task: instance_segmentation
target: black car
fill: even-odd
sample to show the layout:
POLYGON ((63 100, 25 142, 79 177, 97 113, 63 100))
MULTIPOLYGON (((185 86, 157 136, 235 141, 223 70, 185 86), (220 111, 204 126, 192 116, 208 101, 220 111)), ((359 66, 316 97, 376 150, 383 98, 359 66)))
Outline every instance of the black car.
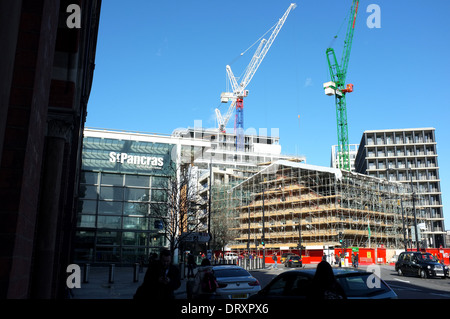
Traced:
POLYGON ((291 255, 287 257, 285 261, 285 267, 302 267, 302 260, 300 256, 292 255, 291 255))
POLYGON ((419 252, 402 252, 399 256, 397 261, 395 265, 395 271, 400 275, 414 275, 422 277, 422 278, 437 277, 445 278, 448 274, 448 267, 439 263, 435 257, 429 253, 419 252))
MULTIPOLYGON (((395 292, 380 278, 371 272, 352 268, 333 268, 334 275, 345 292, 347 299, 394 299, 398 298, 395 292)), ((308 294, 311 290, 312 280, 314 276, 316 269, 310 268, 309 269, 293 270, 282 273, 276 277, 260 291, 248 299, 269 299, 274 300, 297 299, 304 299, 308 298, 308 294)))

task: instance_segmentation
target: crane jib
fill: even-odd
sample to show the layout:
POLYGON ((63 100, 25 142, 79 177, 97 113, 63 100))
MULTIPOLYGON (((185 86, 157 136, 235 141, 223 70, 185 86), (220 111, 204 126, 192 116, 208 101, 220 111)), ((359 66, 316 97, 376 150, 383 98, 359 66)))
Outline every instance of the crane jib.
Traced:
POLYGON ((358 9, 359 2, 357 2, 356 5, 355 11, 354 15, 352 28, 354 29, 356 20, 356 17, 358 9))

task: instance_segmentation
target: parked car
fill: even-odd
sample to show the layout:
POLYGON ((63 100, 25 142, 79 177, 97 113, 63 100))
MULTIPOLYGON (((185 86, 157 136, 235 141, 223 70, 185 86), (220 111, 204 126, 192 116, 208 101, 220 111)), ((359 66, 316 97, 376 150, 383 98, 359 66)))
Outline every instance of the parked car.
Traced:
POLYGON ((226 260, 237 261, 238 259, 238 254, 236 254, 238 253, 228 252, 224 254, 224 260, 226 260))
POLYGON ((400 275, 414 275, 419 276, 423 278, 436 277, 445 278, 448 274, 448 267, 440 263, 434 256, 429 253, 419 252, 403 252, 399 255, 398 260, 395 265, 395 271, 400 275))
MULTIPOLYGON (((214 293, 209 294, 211 299, 246 299, 250 296, 258 293, 261 289, 259 281, 251 275, 248 271, 241 267, 234 265, 219 265, 217 266, 207 266, 212 272, 217 282, 217 287, 214 293)), ((194 280, 195 285, 201 285, 201 280, 194 280)), ((199 287, 193 287, 193 291, 200 291, 199 287)), ((198 271, 197 276, 202 272, 198 271)), ((194 293, 193 298, 197 297, 194 293)))
MULTIPOLYGON (((381 278, 377 277, 374 273, 352 268, 333 268, 334 274, 338 282, 344 289, 347 299, 396 299, 397 295, 381 278), (367 283, 373 283, 375 278, 378 280, 379 285, 370 285, 367 283)), ((256 294, 250 297, 250 299, 306 299, 311 288, 312 282, 316 269, 303 269, 299 270, 293 270, 282 273, 273 279, 269 284, 256 294)))
POLYGON ((302 260, 300 256, 293 255, 289 255, 285 262, 285 267, 302 267, 302 260))

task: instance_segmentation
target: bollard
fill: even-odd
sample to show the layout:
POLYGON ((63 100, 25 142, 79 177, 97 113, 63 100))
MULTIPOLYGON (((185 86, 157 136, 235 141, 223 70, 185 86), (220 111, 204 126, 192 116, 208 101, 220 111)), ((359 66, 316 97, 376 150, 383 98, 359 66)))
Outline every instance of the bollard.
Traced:
POLYGON ((84 264, 84 270, 83 283, 87 283, 89 282, 89 278, 90 264, 84 264))
POLYGON ((114 283, 114 276, 115 264, 111 264, 109 267, 109 283, 114 283))
POLYGON ((186 277, 185 270, 186 272, 185 264, 184 262, 180 262, 180 272, 181 280, 182 280, 186 277))
POLYGON ((133 282, 138 282, 139 280, 139 263, 135 263, 134 266, 134 271, 133 282))

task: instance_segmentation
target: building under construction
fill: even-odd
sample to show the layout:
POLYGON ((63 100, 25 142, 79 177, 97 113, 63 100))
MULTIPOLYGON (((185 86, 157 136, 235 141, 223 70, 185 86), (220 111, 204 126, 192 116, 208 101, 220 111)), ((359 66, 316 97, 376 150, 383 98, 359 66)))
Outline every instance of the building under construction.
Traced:
MULTIPOLYGON (((247 179, 233 186, 229 185, 216 189, 213 204, 214 220, 225 222, 232 228, 233 240, 227 244, 229 249, 242 251, 265 247, 271 250, 286 250, 297 249, 300 245, 306 248, 341 247, 341 238, 348 246, 398 248, 404 247, 405 239, 410 244, 411 232, 407 229, 414 224, 414 213, 411 189, 402 184, 347 171, 281 160, 269 165, 247 179)), ((414 196, 416 202, 421 199, 414 196)))

